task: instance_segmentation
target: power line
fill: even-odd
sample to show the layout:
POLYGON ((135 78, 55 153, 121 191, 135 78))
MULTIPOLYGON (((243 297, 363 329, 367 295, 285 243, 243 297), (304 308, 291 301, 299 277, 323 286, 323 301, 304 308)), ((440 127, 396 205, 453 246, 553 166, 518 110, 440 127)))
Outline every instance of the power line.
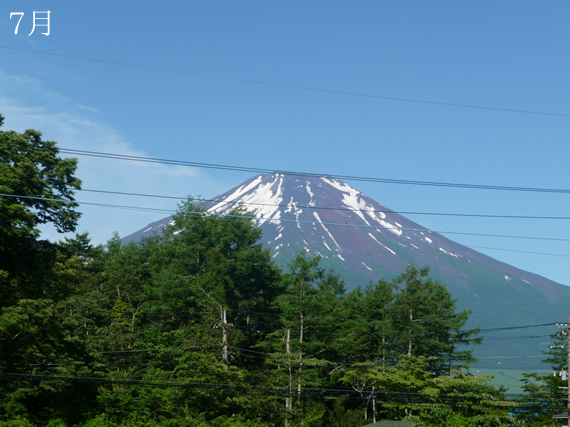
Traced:
MULTIPOLYGON (((552 220, 570 220, 570 216, 546 216, 514 215, 482 214, 458 213, 426 212, 408 211, 394 211, 390 209, 379 210, 371 209, 359 209, 335 207, 311 206, 307 205, 295 205, 295 208, 311 210, 324 210, 372 213, 385 213, 403 215, 449 216, 456 217, 493 218, 516 219, 529 219, 552 220)), ((78 191, 106 194, 166 199, 185 200, 187 197, 172 196, 130 192, 123 192, 106 190, 84 189, 78 191)), ((291 204, 259 203, 257 202, 245 202, 236 200, 232 201, 223 201, 216 199, 209 199, 197 198, 193 200, 198 202, 213 203, 230 205, 263 206, 285 208, 291 206, 291 204)))
POLYGON ((545 355, 543 354, 535 354, 531 355, 519 355, 499 356, 480 356, 475 358, 479 361, 475 363, 480 363, 479 360, 482 359, 501 359, 508 360, 513 359, 528 358, 532 358, 545 357, 545 355))
POLYGON ((522 329, 538 327, 551 326, 555 326, 558 324, 555 322, 551 322, 549 323, 538 324, 528 325, 513 326, 505 327, 501 327, 493 328, 481 329, 481 333, 495 332, 509 330, 522 329))
POLYGON ((514 336, 502 337, 484 338, 485 341, 506 340, 517 339, 536 339, 541 338, 550 337, 550 335, 537 335, 535 336, 529 335, 525 336, 514 336))
POLYGON ((544 252, 531 251, 527 251, 511 249, 498 248, 482 246, 476 246, 470 245, 467 247, 481 249, 495 250, 512 252, 530 254, 543 255, 550 256, 563 257, 570 258, 570 255, 561 254, 557 254, 544 252))
MULTIPOLYGON (((137 387, 149 387, 172 388, 193 389, 197 388, 202 389, 216 389, 221 392, 229 389, 249 391, 261 391, 275 393, 278 395, 289 395, 291 392, 287 390, 286 386, 276 386, 245 384, 225 383, 195 382, 173 382, 125 379, 119 379, 95 377, 62 376, 52 375, 10 373, 0 373, 0 377, 8 379, 25 379, 29 381, 54 381, 77 382, 88 382, 100 384, 115 385, 123 385, 137 387)), ((486 394, 477 396, 472 394, 460 395, 454 394, 410 392, 396 391, 383 389, 379 389, 374 392, 384 397, 388 395, 401 396, 413 396, 455 401, 479 399, 484 398, 484 400, 477 403, 481 406, 488 405, 493 407, 497 407, 496 403, 504 403, 510 401, 493 397, 486 394)), ((305 394, 310 393, 328 394, 329 395, 336 393, 347 394, 352 394, 356 391, 351 388, 330 388, 310 387, 306 386, 302 388, 305 394)))
POLYGON ((315 173, 277 170, 230 165, 186 161, 139 156, 81 150, 60 148, 59 152, 68 154, 111 159, 163 164, 192 167, 245 172, 261 174, 277 174, 312 177, 319 177, 326 176, 332 178, 341 180, 367 182, 410 185, 443 187, 467 189, 494 190, 507 191, 553 193, 570 194, 570 189, 545 188, 535 187, 504 186, 445 182, 410 180, 359 176, 315 173))
MULTIPOLYGON (((0 197, 18 198, 36 200, 53 201, 63 203, 72 203, 80 205, 87 205, 114 208, 140 210, 159 213, 169 213, 186 214, 200 216, 212 216, 237 219, 248 219, 263 222, 290 222, 300 224, 316 224, 318 221, 279 218, 268 218, 244 215, 237 215, 208 212, 182 211, 177 211, 169 209, 147 208, 91 202, 73 201, 57 199, 5 194, 0 192, 0 197)), ((328 222, 321 222, 318 223, 329 226, 337 226, 357 228, 365 228, 381 230, 396 230, 412 232, 418 232, 442 234, 464 235, 486 237, 492 237, 522 239, 552 241, 570 242, 569 238, 561 238, 530 236, 523 236, 477 233, 450 231, 439 231, 424 229, 420 229, 397 227, 388 227, 368 225, 328 222)))
MULTIPOLYGON (((512 215, 476 214, 452 213, 420 212, 405 211, 379 210, 356 209, 324 207, 296 205, 297 208, 303 209, 326 210, 360 212, 387 213, 395 213, 401 215, 437 215, 446 216, 469 217, 498 218, 521 219, 563 220, 570 219, 570 217, 552 216, 534 216, 512 215)), ((81 191, 108 194, 134 196, 180 200, 185 199, 182 197, 125 192, 110 191, 104 190, 82 189, 78 191, 81 191)), ((552 256, 570 258, 570 255, 533 251, 527 251, 493 247, 468 245, 470 249, 483 249, 503 251, 539 255, 552 256)), ((233 204, 238 204, 258 206, 287 207, 290 205, 231 201, 218 203, 233 204)), ((199 202, 218 202, 218 199, 194 199, 199 202)), ((123 209, 144 210, 147 208, 135 208, 119 207, 123 209)), ((151 212, 155 212, 154 208, 151 212)))
POLYGON ((264 86, 315 92, 346 96, 393 101, 459 108, 470 109, 538 115, 569 118, 570 114, 496 107, 467 104, 433 101, 409 98, 394 97, 347 91, 319 88, 279 83, 266 81, 238 78, 226 76, 202 73, 129 63, 64 54, 0 45, 0 48, 29 53, 39 54, 58 57, 113 65, 163 72, 228 81, 264 86))

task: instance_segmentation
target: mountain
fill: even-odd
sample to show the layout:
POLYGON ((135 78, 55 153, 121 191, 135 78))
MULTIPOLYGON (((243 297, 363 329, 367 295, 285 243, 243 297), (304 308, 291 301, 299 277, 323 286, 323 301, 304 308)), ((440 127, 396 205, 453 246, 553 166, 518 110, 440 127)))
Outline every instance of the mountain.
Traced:
MULTIPOLYGON (((345 183, 329 176, 276 174, 258 175, 218 197, 206 205, 209 212, 226 213, 241 203, 257 219, 256 224, 263 229, 263 243, 270 248, 277 263, 283 266, 302 250, 322 257, 324 266, 333 268, 344 277, 348 290, 382 278, 390 279, 403 272, 408 264, 413 263, 418 266, 430 265, 431 276, 445 284, 457 300, 458 310, 468 309, 472 311, 470 325, 490 329, 552 323, 566 319, 570 308, 570 288, 529 272, 514 267, 454 242, 394 212, 345 183)), ((504 367, 545 367, 537 364, 541 350, 547 349, 553 329, 544 326, 505 332, 487 331, 487 339, 478 352, 488 359, 479 361, 482 367, 497 367, 502 357, 514 357, 504 367), (533 358, 520 358, 527 355, 533 358)), ((139 239, 173 221, 171 217, 151 224, 137 232, 124 238, 124 242, 139 239)))

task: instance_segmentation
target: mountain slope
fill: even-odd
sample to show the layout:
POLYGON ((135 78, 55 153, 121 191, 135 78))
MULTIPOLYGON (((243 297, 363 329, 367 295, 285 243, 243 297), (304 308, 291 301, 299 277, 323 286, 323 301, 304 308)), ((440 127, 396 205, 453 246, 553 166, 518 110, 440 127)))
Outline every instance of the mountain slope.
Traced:
MULTIPOLYGON (((217 197, 207 205, 208 211, 224 213, 241 204, 257 218, 256 222, 263 230, 263 242, 270 248, 277 263, 283 266, 295 255, 303 250, 322 257, 324 266, 332 267, 345 278, 348 289, 382 278, 390 279, 403 272, 408 264, 413 263, 419 266, 429 265, 432 276, 444 283, 458 300, 458 309, 472 309, 471 325, 486 328, 550 323, 566 319, 570 304, 570 288, 496 260, 452 241, 394 212, 341 181, 327 176, 301 176, 277 174, 256 176, 237 187, 217 197)), ((524 330, 525 337, 532 333, 543 338, 529 343, 529 338, 514 339, 508 338, 487 341, 486 346, 495 350, 483 352, 502 356, 540 353, 541 345, 548 342, 548 331, 544 328, 524 330)), ((126 238, 125 242, 152 233, 173 220, 167 217, 126 238)), ((528 361, 535 366, 539 359, 528 361)), ((491 338, 498 334, 490 333, 491 338)))

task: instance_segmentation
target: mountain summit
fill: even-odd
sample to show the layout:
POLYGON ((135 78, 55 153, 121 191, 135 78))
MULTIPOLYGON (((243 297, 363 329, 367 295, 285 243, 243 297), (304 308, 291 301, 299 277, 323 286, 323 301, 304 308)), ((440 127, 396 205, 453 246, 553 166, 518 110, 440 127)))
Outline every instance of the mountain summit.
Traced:
MULTIPOLYGON (((493 329, 499 326, 518 326, 551 323, 566 319, 570 303, 570 288, 499 261, 450 240, 392 211, 344 182, 329 176, 274 174, 256 176, 207 203, 208 212, 225 213, 242 204, 256 219, 256 223, 263 231, 262 241, 271 251, 276 262, 283 266, 301 251, 307 251, 310 255, 322 257, 322 265, 332 268, 344 277, 348 290, 381 278, 390 279, 403 272, 408 264, 430 267, 431 275, 445 284, 458 300, 458 309, 472 309, 470 325, 493 329)), ((499 353, 512 352, 520 346, 520 354, 528 354, 530 347, 540 354, 536 342, 530 344, 522 339, 509 342, 499 353)), ((171 222, 172 217, 150 224, 140 231, 124 238, 124 242, 143 237, 171 222)))

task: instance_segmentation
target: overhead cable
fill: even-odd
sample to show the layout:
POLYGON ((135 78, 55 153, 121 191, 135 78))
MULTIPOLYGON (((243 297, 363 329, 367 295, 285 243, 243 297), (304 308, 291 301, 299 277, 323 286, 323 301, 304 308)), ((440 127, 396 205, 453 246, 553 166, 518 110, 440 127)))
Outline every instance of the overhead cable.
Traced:
POLYGON ((287 84, 265 81, 202 73, 151 66, 101 59, 85 57, 59 53, 13 47, 11 46, 0 45, 0 48, 10 50, 65 58, 134 68, 192 76, 213 79, 222 80, 255 85, 259 85, 289 89, 355 97, 412 103, 468 109, 473 109, 503 112, 528 114, 569 118, 570 114, 518 109, 445 102, 388 96, 329 89, 287 84))
MULTIPOLYGON (((317 221, 265 217, 260 217, 244 215, 236 215, 210 212, 180 211, 169 209, 148 208, 109 204, 91 202, 73 201, 49 198, 35 197, 19 195, 13 195, 0 193, 0 197, 17 198, 36 200, 52 201, 63 203, 72 203, 82 205, 86 205, 117 208, 122 209, 144 210, 151 212, 156 212, 176 214, 186 214, 200 216, 210 216, 239 219, 248 219, 261 222, 290 222, 300 224, 316 224, 317 221)), ((531 236, 523 236, 477 233, 449 231, 439 231, 424 229, 407 228, 397 227, 388 227, 368 225, 330 222, 317 222, 320 224, 330 226, 337 226, 357 228, 364 228, 382 230, 396 230, 412 232, 463 235, 487 237, 492 237, 522 239, 534 240, 557 241, 570 242, 570 238, 562 238, 531 236)))
POLYGON ((549 326, 554 326, 558 325, 558 323, 552 322, 548 323, 527 325, 514 326, 504 327, 491 328, 481 329, 480 332, 483 333, 503 331, 507 330, 522 329, 538 327, 549 326))
MULTIPOLYGON (((251 384, 222 383, 167 381, 159 381, 90 377, 66 376, 16 373, 0 373, 0 377, 16 380, 41 381, 51 381, 56 380, 70 382, 86 382, 95 383, 103 385, 121 385, 139 387, 143 387, 147 386, 164 388, 201 389, 216 389, 220 391, 229 389, 250 391, 255 390, 273 394, 276 393, 286 395, 290 394, 286 386, 255 385, 251 384)), ((414 396, 430 398, 447 399, 455 401, 467 400, 471 400, 475 398, 485 399, 479 402, 479 406, 484 404, 494 406, 497 404, 508 402, 507 400, 499 399, 492 397, 487 394, 477 396, 472 394, 464 395, 440 393, 436 394, 416 392, 393 391, 384 389, 379 389, 375 392, 379 395, 414 396)), ((302 388, 304 393, 310 393, 329 394, 333 393, 350 394, 354 393, 353 388, 328 388, 310 387, 306 386, 302 388)))
MULTIPOLYGON (((386 213, 402 215, 450 216, 455 217, 495 218, 514 219, 529 219, 552 220, 570 220, 570 216, 546 216, 514 215, 482 214, 458 213, 426 212, 408 211, 394 211, 390 209, 379 210, 373 209, 362 209, 335 207, 331 207, 299 205, 294 206, 299 209, 316 210, 324 210, 373 213, 386 213)), ((186 197, 173 196, 150 194, 130 192, 123 192, 106 190, 84 189, 83 188, 78 191, 85 192, 116 195, 181 200, 185 200, 186 197)), ((195 198, 194 200, 201 203, 213 203, 229 205, 262 206, 285 208, 291 206, 291 204, 261 203, 255 202, 244 202, 239 200, 227 201, 213 199, 195 198)))
POLYGON ((570 189, 530 187, 508 186, 445 182, 397 179, 346 175, 332 174, 324 174, 277 170, 240 166, 186 161, 149 157, 90 151, 64 148, 60 148, 60 152, 65 154, 121 160, 182 166, 223 170, 227 170, 263 174, 271 174, 273 173, 287 175, 313 177, 327 177, 342 180, 394 184, 427 186, 469 189, 492 190, 526 192, 553 193, 570 194, 570 189))

